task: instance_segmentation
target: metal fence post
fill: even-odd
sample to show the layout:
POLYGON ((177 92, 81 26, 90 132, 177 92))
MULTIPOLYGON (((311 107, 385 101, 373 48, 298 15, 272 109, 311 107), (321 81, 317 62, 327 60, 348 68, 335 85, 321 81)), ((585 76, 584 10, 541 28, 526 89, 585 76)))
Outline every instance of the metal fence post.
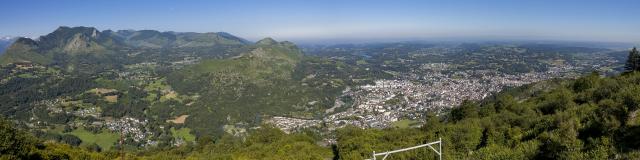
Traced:
POLYGON ((442 143, 443 143, 441 139, 441 137, 439 137, 439 152, 441 152, 437 155, 439 155, 439 160, 442 160, 442 153, 443 155, 442 150, 442 143))
POLYGON ((374 160, 376 160, 375 153, 375 151, 373 151, 372 158, 374 160))

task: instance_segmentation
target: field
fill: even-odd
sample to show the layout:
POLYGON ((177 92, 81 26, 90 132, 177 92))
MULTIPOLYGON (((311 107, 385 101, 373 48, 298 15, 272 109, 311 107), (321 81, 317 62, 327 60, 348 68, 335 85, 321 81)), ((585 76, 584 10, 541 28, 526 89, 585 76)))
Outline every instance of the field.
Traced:
POLYGON ((392 126, 395 128, 409 128, 418 123, 416 122, 418 121, 410 120, 398 120, 400 121, 393 122, 392 126))
POLYGON ((103 150, 108 150, 112 147, 115 142, 117 142, 120 137, 119 135, 115 133, 111 133, 105 130, 98 134, 95 134, 88 131, 83 128, 79 128, 69 133, 70 134, 76 136, 82 140, 82 144, 80 145, 88 145, 94 143, 95 143, 100 146, 103 150))
POLYGON ((111 96, 106 96, 104 97, 105 101, 113 103, 117 103, 118 99, 118 96, 117 95, 113 95, 111 96))
POLYGON ((181 115, 181 116, 174 118, 176 119, 171 120, 167 120, 167 122, 170 122, 178 124, 183 124, 185 121, 188 116, 189 118, 189 115, 181 115))
POLYGON ((191 134, 190 133, 191 129, 189 128, 183 128, 176 130, 175 128, 171 128, 171 132, 175 139, 176 138, 181 138, 188 142, 192 142, 195 141, 195 136, 191 134))
POLYGON ((110 93, 118 91, 114 89, 99 88, 95 88, 88 91, 88 92, 97 94, 98 95, 99 95, 110 93))
POLYGON ((18 75, 18 77, 23 78, 32 78, 35 76, 33 74, 25 73, 26 74, 22 74, 18 75))

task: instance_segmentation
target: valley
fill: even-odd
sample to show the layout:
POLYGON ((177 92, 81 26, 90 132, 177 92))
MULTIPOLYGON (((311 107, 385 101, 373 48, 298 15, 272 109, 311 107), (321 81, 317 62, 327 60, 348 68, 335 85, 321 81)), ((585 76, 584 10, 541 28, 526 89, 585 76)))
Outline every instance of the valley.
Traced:
MULTIPOLYGON (((406 123, 403 127, 417 127, 423 125, 426 116, 431 114, 442 115, 467 100, 475 101, 485 99, 503 90, 550 79, 572 79, 596 69, 603 74, 617 74, 623 64, 615 50, 568 47, 561 53, 544 48, 564 46, 535 46, 504 44, 475 44, 447 45, 410 43, 365 45, 354 47, 297 48, 295 44, 266 38, 253 44, 226 33, 222 35, 144 31, 101 31, 85 27, 62 27, 37 41, 19 39, 1 59, 6 64, 2 69, 2 114, 40 132, 47 138, 89 131, 89 136, 79 136, 84 145, 90 145, 90 139, 105 134, 125 135, 126 146, 139 147, 178 146, 195 142, 193 137, 229 135, 244 136, 248 130, 266 124, 271 124, 289 133, 310 129, 327 137, 325 143, 333 143, 334 131, 345 126, 356 126, 362 128, 393 128, 399 123, 406 123), (212 35, 229 38, 205 47, 195 44, 210 44, 212 35), (181 36, 204 37, 193 41, 179 40, 181 36), (25 99, 35 94, 45 94, 36 99, 25 99), (90 47, 71 46, 80 43, 90 47), (56 57, 66 57, 62 62, 56 57), (36 55, 26 57, 22 54, 36 55)), ((120 145, 114 140, 97 144, 106 150, 120 145)))

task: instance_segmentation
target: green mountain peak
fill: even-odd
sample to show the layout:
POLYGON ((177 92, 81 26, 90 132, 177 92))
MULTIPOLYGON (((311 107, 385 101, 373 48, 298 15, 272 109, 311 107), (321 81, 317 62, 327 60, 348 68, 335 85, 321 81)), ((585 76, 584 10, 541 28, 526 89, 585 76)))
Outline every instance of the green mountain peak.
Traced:
POLYGON ((262 39, 257 42, 256 41, 256 45, 274 45, 279 43, 273 39, 269 37, 262 39))
POLYGON ((8 54, 3 54, 0 58, 0 64, 5 64, 15 62, 26 62, 45 63, 49 61, 42 56, 36 53, 39 48, 39 44, 35 41, 29 38, 18 38, 12 45, 7 48, 6 53, 8 54))

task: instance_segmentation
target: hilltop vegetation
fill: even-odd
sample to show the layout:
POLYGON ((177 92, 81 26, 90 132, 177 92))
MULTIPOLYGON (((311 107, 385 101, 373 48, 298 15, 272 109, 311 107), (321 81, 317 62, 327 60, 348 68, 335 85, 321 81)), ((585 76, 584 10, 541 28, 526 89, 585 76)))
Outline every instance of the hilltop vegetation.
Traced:
POLYGON ((14 128, 12 123, 4 119, 0 119, 0 159, 105 159, 104 153, 93 152, 89 150, 70 146, 66 144, 51 142, 45 142, 31 135, 30 133, 20 129, 14 128))
MULTIPOLYGON (((639 121, 637 117, 640 88, 640 73, 630 73, 624 75, 607 78, 601 78, 597 73, 571 81, 549 82, 531 85, 504 92, 486 100, 478 102, 466 102, 450 111, 446 117, 431 117, 423 127, 419 129, 363 130, 355 128, 348 128, 341 131, 338 141, 338 150, 342 158, 351 159, 368 158, 372 151, 382 151, 414 145, 429 141, 434 141, 441 137, 444 142, 444 151, 445 159, 637 159, 639 154, 638 149, 639 121)), ((411 157, 435 157, 433 152, 418 151, 393 155, 393 159, 411 159, 411 157)))

